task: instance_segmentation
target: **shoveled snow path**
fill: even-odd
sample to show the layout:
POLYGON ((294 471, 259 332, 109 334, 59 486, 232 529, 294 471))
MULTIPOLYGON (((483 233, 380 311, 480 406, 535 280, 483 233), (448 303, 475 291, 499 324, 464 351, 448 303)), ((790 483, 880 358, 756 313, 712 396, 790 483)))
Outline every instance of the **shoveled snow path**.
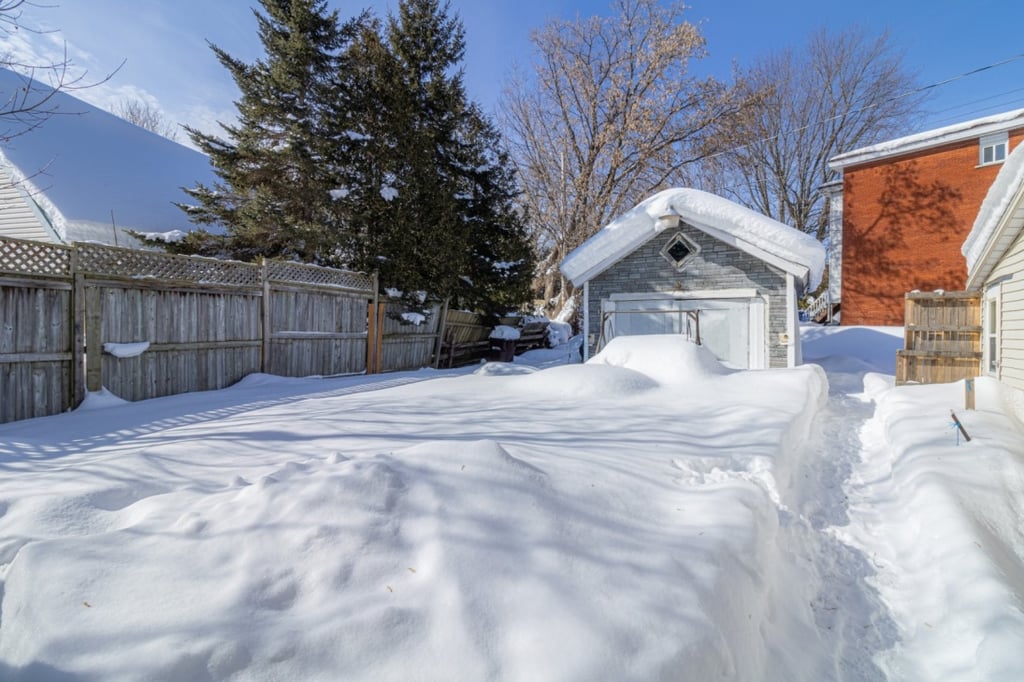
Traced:
POLYGON ((896 627, 879 595, 867 579, 876 572, 870 559, 863 551, 844 542, 836 531, 849 524, 849 502, 844 488, 861 458, 865 445, 861 435, 874 415, 875 403, 862 397, 864 371, 841 371, 854 368, 843 362, 834 367, 823 361, 830 385, 828 403, 819 414, 801 475, 795 479, 787 501, 801 521, 790 526, 793 553, 811 562, 820 581, 818 595, 811 603, 823 645, 833 651, 834 668, 832 680, 864 682, 887 679, 886 675, 874 662, 875 655, 890 648, 896 641, 896 627))

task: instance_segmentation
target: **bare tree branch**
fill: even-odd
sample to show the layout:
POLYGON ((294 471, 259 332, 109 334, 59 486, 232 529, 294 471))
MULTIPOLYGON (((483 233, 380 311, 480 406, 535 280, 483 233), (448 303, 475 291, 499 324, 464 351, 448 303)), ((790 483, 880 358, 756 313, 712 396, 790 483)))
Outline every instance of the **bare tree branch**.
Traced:
POLYGON ((135 99, 124 99, 119 103, 115 112, 119 117, 131 123, 171 140, 177 140, 177 126, 171 121, 167 120, 160 109, 143 100, 135 99))
POLYGON ((823 29, 811 35, 806 47, 798 52, 787 50, 765 56, 743 74, 747 87, 761 97, 761 105, 746 111, 737 130, 736 148, 724 155, 719 166, 707 170, 727 175, 718 182, 730 187, 736 199, 778 220, 823 239, 827 226, 827 213, 821 186, 837 178, 828 167, 828 160, 835 155, 904 133, 919 111, 923 98, 918 92, 913 75, 903 68, 902 55, 895 51, 886 33, 872 39, 862 29, 852 28, 834 36, 823 29))
MULTIPOLYGON (((9 92, 0 92, 0 144, 5 144, 13 138, 33 131, 54 115, 74 115, 81 112, 60 110, 55 99, 58 92, 70 92, 96 86, 109 80, 121 67, 123 63, 102 79, 95 81, 87 81, 87 71, 73 76, 70 69, 72 65, 65 43, 61 58, 41 63, 25 63, 9 53, 0 57, 0 67, 18 73, 22 82, 9 92)), ((23 11, 26 6, 47 7, 27 0, 0 0, 0 31, 11 35, 23 31, 39 34, 47 32, 24 24, 23 11)))
POLYGON ((535 244, 542 258, 538 275, 544 298, 559 307, 573 293, 571 285, 560 277, 557 266, 564 256, 613 218, 658 189, 684 180, 692 164, 713 151, 712 136, 743 106, 733 90, 714 80, 697 78, 689 73, 690 62, 705 56, 705 42, 696 26, 683 20, 684 6, 675 2, 664 6, 658 0, 614 0, 612 16, 563 21, 553 20, 531 37, 539 56, 532 78, 517 77, 506 86, 502 116, 524 191, 522 200, 530 216, 535 244))

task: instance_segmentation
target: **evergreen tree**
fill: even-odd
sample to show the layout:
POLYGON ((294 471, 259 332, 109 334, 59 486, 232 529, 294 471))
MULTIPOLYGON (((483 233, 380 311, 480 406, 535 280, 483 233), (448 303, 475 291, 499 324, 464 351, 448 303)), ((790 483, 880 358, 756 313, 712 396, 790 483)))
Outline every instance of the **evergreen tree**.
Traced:
POLYGON ((240 90, 237 124, 221 124, 227 139, 186 128, 194 143, 209 156, 220 181, 211 187, 200 185, 186 191, 199 202, 197 206, 182 206, 196 224, 223 224, 229 232, 224 238, 201 233, 193 234, 177 248, 250 260, 260 255, 295 259, 310 262, 337 263, 336 235, 341 219, 329 194, 336 184, 335 171, 341 151, 326 133, 327 103, 336 100, 340 50, 351 40, 365 14, 341 26, 336 12, 326 12, 326 0, 259 0, 263 12, 254 9, 265 57, 249 65, 215 46, 211 46, 218 59, 229 72, 240 90))
POLYGON ((519 192, 512 163, 495 126, 474 105, 467 113, 460 131, 461 152, 460 173, 462 184, 457 199, 461 205, 461 213, 468 222, 468 276, 461 282, 466 285, 454 298, 461 306, 499 315, 529 300, 535 262, 526 224, 516 204, 519 192))
POLYGON ((528 299, 526 284, 533 263, 522 219, 512 203, 519 190, 496 128, 466 98, 459 66, 466 49, 462 24, 437 0, 402 0, 396 16, 390 16, 382 38, 367 31, 359 41, 357 62, 363 71, 353 100, 363 104, 354 108, 368 113, 350 136, 358 139, 359 152, 351 157, 351 190, 346 192, 343 212, 350 217, 348 251, 357 267, 378 269, 382 284, 406 292, 425 291, 437 298, 452 298, 455 305, 490 310, 515 307, 528 299))
POLYGON ((215 54, 240 86, 239 123, 223 126, 228 140, 189 129, 193 141, 209 155, 221 182, 188 190, 199 205, 184 207, 196 223, 226 225, 227 236, 193 233, 171 250, 248 259, 261 255, 298 259, 379 273, 381 286, 452 301, 455 305, 499 313, 526 302, 533 261, 522 217, 513 205, 519 189, 496 127, 466 98, 459 66, 466 48, 461 22, 436 0, 403 0, 385 24, 365 13, 342 25, 321 0, 260 0, 265 14, 256 12, 265 58, 248 65, 214 47, 215 54))

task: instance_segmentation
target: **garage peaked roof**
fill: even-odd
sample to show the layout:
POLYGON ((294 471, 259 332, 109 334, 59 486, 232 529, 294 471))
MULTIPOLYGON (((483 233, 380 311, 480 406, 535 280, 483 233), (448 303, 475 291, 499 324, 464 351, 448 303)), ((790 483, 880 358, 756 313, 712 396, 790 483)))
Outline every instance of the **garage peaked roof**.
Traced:
POLYGON ((614 220, 568 255, 561 264, 561 270, 577 287, 590 280, 636 249, 658 233, 674 227, 674 220, 664 220, 664 216, 678 216, 683 222, 741 250, 772 264, 793 275, 808 289, 815 289, 820 282, 825 262, 825 250, 819 242, 810 236, 752 210, 713 194, 690 188, 667 189, 650 197, 614 220))
POLYGON ((981 286, 1009 248, 1024 230, 1024 144, 1020 144, 1007 158, 984 199, 973 227, 961 249, 966 259, 968 271, 967 289, 974 289, 981 286))

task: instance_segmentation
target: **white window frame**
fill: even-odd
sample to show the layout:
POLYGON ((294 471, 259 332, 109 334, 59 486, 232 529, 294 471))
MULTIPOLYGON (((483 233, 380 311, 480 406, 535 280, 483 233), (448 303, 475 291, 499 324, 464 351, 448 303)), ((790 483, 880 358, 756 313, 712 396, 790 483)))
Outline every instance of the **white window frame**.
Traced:
POLYGON ((980 138, 979 143, 979 166, 985 166, 999 164, 1004 162, 1009 153, 1009 139, 1008 132, 998 133, 999 134, 988 135, 980 138), (990 159, 986 160, 986 151, 990 151, 990 159))
POLYGON ((983 328, 982 339, 983 353, 983 374, 998 378, 1000 373, 1001 347, 1001 284, 996 284, 986 290, 983 299, 983 311, 982 320, 983 328))
POLYGON ((659 253, 677 272, 680 272, 700 253, 701 249, 699 245, 689 238, 681 231, 677 232, 669 239, 659 253), (684 245, 689 252, 683 259, 677 260, 669 253, 671 249, 676 243, 680 243, 684 245))

